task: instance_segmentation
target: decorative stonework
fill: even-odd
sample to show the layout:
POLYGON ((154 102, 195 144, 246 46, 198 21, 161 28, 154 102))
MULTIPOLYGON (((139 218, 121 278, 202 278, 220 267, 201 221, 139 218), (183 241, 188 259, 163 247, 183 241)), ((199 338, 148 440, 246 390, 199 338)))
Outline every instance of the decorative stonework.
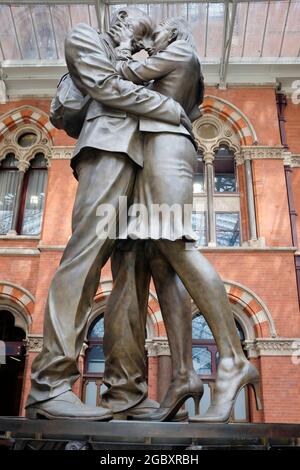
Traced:
POLYGON ((43 337, 42 335, 38 335, 32 334, 33 335, 28 335, 27 340, 27 352, 32 352, 36 353, 41 351, 42 350, 43 342, 43 337))
POLYGON ((263 146, 249 146, 245 147, 245 146, 241 148, 241 153, 242 157, 245 161, 247 159, 251 160, 262 159, 277 159, 284 160, 286 152, 284 148, 280 146, 275 147, 263 146))
POLYGON ((31 316, 33 312, 35 300, 34 296, 27 290, 22 287, 15 284, 0 280, 0 299, 8 299, 22 307, 22 309, 27 315, 31 316))
POLYGON ((171 355, 169 345, 167 338, 163 337, 157 337, 150 340, 146 340, 146 348, 149 357, 165 356, 169 356, 171 355))
POLYGON ((300 155, 291 154, 291 162, 290 166, 294 168, 300 168, 300 155))
POLYGON ((5 114, 0 120, 0 160, 4 159, 9 153, 13 153, 17 161, 17 166, 20 172, 26 172, 30 165, 30 161, 39 153, 43 153, 46 160, 47 167, 50 167, 50 164, 52 152, 51 148, 52 144, 52 138, 49 132, 46 121, 46 117, 30 110, 23 109, 23 112, 30 111, 32 116, 37 115, 34 119, 28 120, 23 117, 21 111, 12 114, 5 118, 5 114), (26 147, 20 146, 18 142, 21 135, 27 133, 34 133, 36 136, 36 140, 33 145, 26 147), (45 124, 42 127, 42 122, 45 124))
POLYGON ((209 116, 215 116, 226 125, 226 129, 223 135, 231 138, 234 137, 238 139, 239 145, 254 145, 257 141, 257 137, 254 129, 251 123, 245 114, 242 113, 241 110, 228 101, 215 96, 207 95, 204 99, 201 109, 203 113, 203 117, 198 121, 203 122, 209 116))
POLYGON ((66 159, 68 160, 72 158, 73 154, 74 147, 72 146, 65 146, 67 147, 59 146, 53 146, 52 149, 52 159, 66 159))
POLYGON ((262 356, 291 356, 300 357, 300 338, 282 338, 279 337, 275 338, 258 338, 254 340, 246 340, 244 345, 244 349, 248 352, 248 356, 255 358, 262 356))
POLYGON ((51 142, 55 131, 55 129, 52 125, 49 120, 49 116, 43 111, 37 108, 27 105, 15 109, 1 116, 0 121, 0 142, 5 141, 8 135, 14 130, 24 126, 29 126, 33 125, 38 128, 44 131, 46 135, 47 140, 51 142))

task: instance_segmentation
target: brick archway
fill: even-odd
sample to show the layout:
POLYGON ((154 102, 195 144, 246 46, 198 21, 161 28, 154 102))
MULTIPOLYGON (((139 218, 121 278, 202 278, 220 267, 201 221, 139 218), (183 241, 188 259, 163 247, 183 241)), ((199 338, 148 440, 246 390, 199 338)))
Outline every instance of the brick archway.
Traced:
POLYGON ((51 143, 55 132, 55 129, 49 121, 49 117, 46 113, 39 109, 31 106, 23 106, 12 110, 0 117, 0 143, 4 138, 6 133, 11 131, 15 129, 19 126, 23 124, 33 124, 35 125, 46 133, 51 143))
POLYGON ((204 99, 201 109, 204 115, 207 114, 213 114, 220 118, 221 120, 226 122, 232 128, 234 132, 238 137, 241 146, 248 146, 253 145, 257 142, 257 138, 255 130, 250 121, 245 114, 241 112, 238 108, 228 101, 215 96, 207 95, 204 99))
POLYGON ((22 287, 18 285, 5 281, 0 281, 0 304, 3 304, 3 308, 8 308, 15 317, 15 326, 22 327, 27 335, 32 321, 32 316, 34 308, 35 300, 34 296, 28 291, 22 287))
POLYGON ((224 281, 225 286, 229 301, 233 304, 239 304, 243 311, 247 316, 254 330, 256 338, 271 337, 276 337, 276 332, 275 325, 271 315, 266 306, 260 298, 249 289, 236 282, 228 281, 224 281))
MULTIPOLYGON (((157 337, 162 336, 166 336, 166 332, 161 313, 159 304, 155 294, 150 290, 149 294, 148 307, 148 321, 149 321, 153 336, 157 337)), ((100 282, 96 295, 94 299, 95 303, 99 303, 103 301, 111 292, 113 287, 113 283, 112 279, 105 279, 100 282)))

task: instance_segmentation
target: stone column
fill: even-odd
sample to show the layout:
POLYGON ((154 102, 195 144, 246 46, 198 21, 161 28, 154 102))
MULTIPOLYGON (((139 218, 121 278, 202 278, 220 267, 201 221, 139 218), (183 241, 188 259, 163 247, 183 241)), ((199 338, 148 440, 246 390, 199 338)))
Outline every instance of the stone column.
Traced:
POLYGON ((205 163, 206 184, 207 194, 207 208, 208 234, 208 246, 215 247, 216 245, 216 229, 215 225, 214 202, 214 174, 213 167, 214 153, 210 151, 206 151, 203 155, 203 159, 205 163))
POLYGON ((18 181, 15 200, 14 207, 11 229, 9 230, 8 235, 17 235, 17 227, 20 209, 22 194, 22 190, 24 181, 25 173, 29 167, 31 165, 26 161, 19 161, 18 164, 18 181))
POLYGON ((167 338, 163 337, 157 337, 147 342, 148 357, 157 357, 157 391, 156 395, 159 402, 163 400, 170 384, 172 375, 172 368, 171 355, 167 338))
POLYGON ((257 241, 257 232, 256 223, 255 204, 254 197, 253 180, 252 173, 251 156, 250 152, 245 151, 244 154, 245 169, 246 181, 247 207, 248 211, 249 227, 249 235, 250 241, 257 241))

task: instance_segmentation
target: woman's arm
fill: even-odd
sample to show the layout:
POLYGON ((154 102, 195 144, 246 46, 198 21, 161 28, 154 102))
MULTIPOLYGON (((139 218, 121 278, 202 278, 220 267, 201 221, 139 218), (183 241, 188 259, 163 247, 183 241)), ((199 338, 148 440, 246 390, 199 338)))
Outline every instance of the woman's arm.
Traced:
POLYGON ((141 62, 133 59, 127 54, 127 60, 121 60, 117 62, 116 70, 122 77, 136 84, 143 84, 163 77, 175 69, 176 64, 175 64, 173 55, 167 50, 160 52, 156 55, 147 58, 141 62))

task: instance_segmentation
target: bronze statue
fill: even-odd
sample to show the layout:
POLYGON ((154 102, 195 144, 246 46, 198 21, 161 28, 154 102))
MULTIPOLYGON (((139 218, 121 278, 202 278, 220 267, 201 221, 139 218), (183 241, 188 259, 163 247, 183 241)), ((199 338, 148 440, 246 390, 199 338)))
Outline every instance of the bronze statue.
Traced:
MULTIPOLYGON (((108 34, 99 34, 87 25, 80 24, 71 31, 66 40, 66 58, 71 82, 83 96, 82 110, 86 110, 82 124, 75 126, 59 114, 57 121, 71 134, 80 133, 71 164, 79 183, 72 216, 72 235, 51 285, 46 306, 43 349, 34 362, 32 370, 32 387, 26 408, 28 417, 71 418, 110 420, 114 412, 123 411, 136 419, 166 420, 174 418, 184 401, 191 395, 198 404, 203 390, 202 382, 192 368, 191 353, 191 317, 184 285, 205 317, 215 337, 220 353, 220 361, 213 403, 204 420, 227 421, 236 396, 242 386, 251 383, 257 388, 259 374, 243 355, 223 283, 211 265, 197 249, 192 248, 193 232, 191 226, 177 219, 173 227, 160 225, 157 237, 151 231, 148 241, 120 241, 117 248, 114 239, 98 230, 97 208, 109 203, 118 212, 119 196, 133 197, 133 203, 141 203, 151 211, 153 204, 176 204, 182 208, 192 204, 192 180, 195 149, 188 117, 192 120, 199 116, 199 105, 203 97, 203 81, 199 63, 188 29, 182 20, 168 20, 157 28, 151 40, 152 26, 149 17, 136 9, 124 8, 117 13, 108 34), (106 316, 104 345, 107 359, 105 379, 109 389, 103 398, 104 407, 90 407, 83 404, 70 390, 79 375, 76 362, 83 342, 87 320, 98 285, 101 269, 115 248, 113 267, 115 287, 109 302, 106 316), (173 379, 165 399, 160 407, 146 398, 147 390, 144 377, 143 362, 145 316, 150 274, 154 277, 172 351, 173 379), (150 57, 142 63, 132 60, 130 54, 143 47, 150 52, 150 57), (118 382, 118 366, 123 361, 122 369, 128 381, 118 382), (178 299, 178 308, 171 313, 172 294, 178 299), (118 348, 118 335, 122 335, 123 353, 118 348), (122 324, 117 322, 121 309, 125 310, 122 324), (126 292, 122 288, 122 280, 131 288, 126 292), (118 54, 127 59, 119 63, 118 54), (150 87, 143 86, 154 79, 150 87)), ((129 218, 129 235, 140 238, 129 218)))

